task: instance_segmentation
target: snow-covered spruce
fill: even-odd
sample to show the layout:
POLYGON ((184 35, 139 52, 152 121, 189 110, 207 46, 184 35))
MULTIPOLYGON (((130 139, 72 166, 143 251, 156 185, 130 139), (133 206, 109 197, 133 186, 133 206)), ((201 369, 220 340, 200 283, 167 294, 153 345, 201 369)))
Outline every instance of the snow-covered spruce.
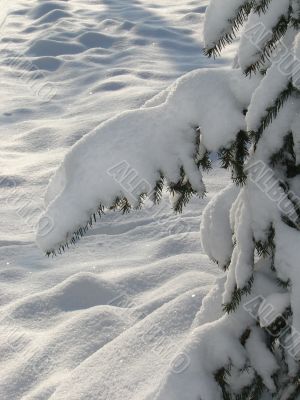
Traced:
MULTIPOLYGON (((211 0, 207 13, 205 32, 206 52, 209 56, 218 54, 226 44, 230 43, 243 25, 237 57, 239 68, 232 70, 221 69, 194 71, 181 78, 165 92, 139 110, 124 113, 103 124, 76 144, 50 183, 46 199, 48 208, 42 218, 53 220, 53 230, 44 235, 42 222, 38 235, 38 243, 47 253, 53 253, 78 239, 92 223, 93 216, 107 209, 120 209, 125 212, 140 205, 148 195, 155 203, 159 201, 163 185, 169 189, 174 199, 174 209, 179 212, 193 194, 203 195, 205 190, 200 169, 209 167, 208 152, 217 151, 224 167, 231 169, 234 185, 221 192, 208 206, 204 214, 201 232, 203 246, 211 258, 225 271, 226 280, 218 285, 218 294, 212 298, 222 298, 223 312, 207 317, 204 309, 197 318, 200 325, 194 329, 184 350, 190 360, 190 367, 178 376, 172 373, 152 397, 158 400, 174 400, 263 399, 272 397, 282 400, 292 400, 300 397, 300 298, 299 250, 300 246, 300 169, 299 164, 300 150, 299 89, 300 85, 299 36, 299 0, 228 0, 225 7, 224 1, 211 0)), ((209 309, 209 298, 203 304, 209 309)))
POLYGON ((251 94, 258 83, 258 79, 249 81, 239 70, 219 69, 220 70, 204 69, 194 71, 182 77, 169 89, 167 99, 161 104, 155 104, 160 101, 159 97, 139 110, 126 112, 106 122, 81 140, 72 148, 50 183, 46 196, 47 209, 45 214, 41 219, 41 227, 37 239, 42 249, 49 252, 54 252, 77 240, 88 228, 96 217, 107 209, 116 208, 124 212, 139 206, 147 194, 155 202, 159 201, 164 183, 175 199, 174 209, 179 212, 193 194, 203 195, 205 191, 200 169, 209 167, 207 160, 207 152, 230 147, 236 136, 246 128, 243 111, 249 103, 251 94), (53 229, 44 233, 45 220, 50 221, 53 229))

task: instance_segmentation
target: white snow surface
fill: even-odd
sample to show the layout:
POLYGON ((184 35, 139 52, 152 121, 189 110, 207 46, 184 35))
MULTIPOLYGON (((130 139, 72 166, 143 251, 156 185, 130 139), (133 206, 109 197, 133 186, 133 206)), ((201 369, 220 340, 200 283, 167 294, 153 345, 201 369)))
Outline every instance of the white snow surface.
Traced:
MULTIPOLYGON (((212 196, 223 189, 228 180, 228 176, 219 169, 204 178, 209 193, 205 200, 194 199, 181 217, 173 215, 166 199, 159 208, 148 208, 126 216, 113 213, 106 215, 76 247, 59 257, 47 259, 34 242, 34 231, 43 206, 43 198, 47 184, 70 147, 98 125, 122 112, 138 108, 184 73, 201 67, 214 68, 217 63, 202 56, 202 24, 207 1, 196 0, 55 0, 5 1, 0 16, 2 54, 0 68, 2 79, 0 170, 0 233, 0 294, 1 319, 0 328, 0 400, 144 400, 154 398, 153 394, 163 390, 163 382, 172 374, 179 376, 192 360, 185 354, 180 354, 183 341, 190 341, 189 349, 194 347, 192 332, 219 312, 214 305, 220 297, 218 290, 213 292, 200 313, 202 301, 219 272, 203 253, 200 241, 199 226, 202 210, 212 196), (6 19, 5 9, 10 12, 6 19)), ((232 54, 228 53, 222 62, 229 63, 232 54)), ((185 381, 186 388, 194 382, 185 381)))

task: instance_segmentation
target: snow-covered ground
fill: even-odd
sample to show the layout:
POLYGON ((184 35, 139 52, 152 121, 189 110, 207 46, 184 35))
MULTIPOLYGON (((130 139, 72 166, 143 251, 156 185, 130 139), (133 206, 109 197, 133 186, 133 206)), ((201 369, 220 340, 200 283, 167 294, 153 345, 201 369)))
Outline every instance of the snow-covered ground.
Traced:
MULTIPOLYGON (((6 0, 0 13, 1 55, 0 69, 2 101, 0 105, 1 130, 0 135, 0 290, 1 321, 0 326, 0 398, 4 400, 67 400, 150 400, 168 373, 180 374, 189 365, 189 359, 179 351, 183 340, 187 337, 204 296, 211 286, 218 272, 201 250, 199 235, 201 213, 208 200, 224 186, 229 178, 219 169, 205 177, 209 194, 205 200, 193 199, 182 216, 173 215, 166 199, 159 208, 139 211, 126 216, 107 214, 76 247, 56 258, 46 258, 34 243, 35 226, 42 209, 44 193, 49 179, 72 144, 100 123, 122 111, 137 108, 185 72, 198 68, 221 65, 202 56, 202 27, 207 0, 18 0, 13 2, 6 0)), ((232 55, 229 50, 224 62, 229 64, 232 55)))

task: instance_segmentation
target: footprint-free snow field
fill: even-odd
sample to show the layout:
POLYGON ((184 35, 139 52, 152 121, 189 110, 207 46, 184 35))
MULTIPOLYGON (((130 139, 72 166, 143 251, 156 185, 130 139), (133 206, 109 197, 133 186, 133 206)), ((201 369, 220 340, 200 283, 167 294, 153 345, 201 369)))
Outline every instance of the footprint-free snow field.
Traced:
POLYGON ((149 99, 167 87, 182 74, 198 68, 214 68, 222 63, 230 64, 232 55, 229 49, 222 61, 208 60, 202 53, 202 29, 207 0, 15 0, 3 0, 0 12, 1 57, 0 66, 2 100, 0 104, 0 275, 0 400, 150 400, 170 373, 179 374, 187 367, 190 359, 180 352, 182 344, 197 321, 196 314, 219 272, 202 252, 199 231, 202 211, 209 199, 223 188, 229 179, 223 171, 218 169, 204 177, 208 192, 205 199, 194 198, 182 215, 173 215, 167 196, 160 206, 146 208, 124 216, 118 213, 108 213, 87 234, 80 243, 60 256, 47 258, 35 243, 36 224, 43 209, 43 198, 48 183, 69 148, 100 123, 124 111, 140 107, 149 99))

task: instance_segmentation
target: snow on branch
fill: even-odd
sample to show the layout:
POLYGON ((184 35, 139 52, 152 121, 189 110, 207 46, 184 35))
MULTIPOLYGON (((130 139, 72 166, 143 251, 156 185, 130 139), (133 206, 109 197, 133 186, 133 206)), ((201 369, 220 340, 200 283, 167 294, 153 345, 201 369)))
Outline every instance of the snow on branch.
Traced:
POLYGON ((266 64, 271 57, 273 53, 278 47, 282 39, 288 42, 290 36, 293 36, 293 30, 289 29, 288 21, 289 21, 291 11, 289 5, 289 0, 272 0, 264 12, 258 11, 256 12, 252 11, 249 16, 241 36, 238 53, 239 64, 246 74, 250 74, 259 70, 266 68, 266 64), (288 37, 284 38, 287 32, 288 37))
POLYGON ((223 0, 212 0, 209 5, 206 14, 204 31, 205 45, 206 48, 205 53, 209 56, 217 56, 225 46, 233 41, 239 28, 240 28, 247 19, 253 5, 253 0, 227 0, 225 8, 223 0))
POLYGON ((164 184, 176 198, 174 209, 179 212, 193 194, 204 195, 205 189, 200 171, 202 160, 206 153, 202 150, 215 151, 230 145, 240 131, 246 129, 243 111, 249 103, 252 92, 257 85, 257 80, 248 80, 239 70, 223 69, 216 70, 208 69, 197 70, 187 74, 170 87, 165 101, 161 104, 123 113, 109 120, 84 137, 70 150, 62 164, 50 182, 46 196, 46 211, 41 217, 41 221, 45 218, 52 221, 52 230, 45 235, 40 227, 37 233, 37 244, 49 254, 63 250, 80 238, 100 215, 107 209, 117 209, 126 212, 133 208, 140 207, 145 198, 149 197, 154 201, 159 201, 164 184))

